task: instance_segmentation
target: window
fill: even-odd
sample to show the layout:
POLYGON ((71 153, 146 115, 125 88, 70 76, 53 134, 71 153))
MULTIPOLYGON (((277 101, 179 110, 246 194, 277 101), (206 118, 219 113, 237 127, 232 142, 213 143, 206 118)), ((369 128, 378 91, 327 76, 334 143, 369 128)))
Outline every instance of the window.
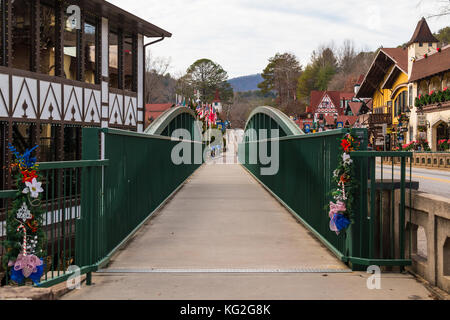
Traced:
POLYGON ((388 101, 387 104, 387 112, 388 114, 392 114, 392 101, 388 101))
POLYGON ((109 86, 114 88, 118 88, 119 86, 119 73, 118 66, 119 68, 118 53, 118 34, 110 31, 109 36, 109 86))
POLYGON ((441 86, 442 86, 440 77, 438 76, 435 77, 434 76, 430 82, 430 84, 429 88, 430 92, 433 91, 441 90, 441 86))
POLYGON ((423 43, 421 42, 419 42, 419 47, 423 47, 423 43))
POLYGON ((13 132, 13 142, 12 144, 16 147, 18 152, 21 153, 25 152, 26 149, 31 149, 33 146, 33 138, 35 124, 14 123, 12 128, 13 132))
POLYGON ((431 47, 433 46, 433 43, 428 43, 428 46, 431 47))
POLYGON ((32 38, 31 36, 32 32, 31 23, 32 17, 31 12, 32 4, 30 0, 15 0, 12 4, 12 43, 13 55, 12 64, 14 68, 26 70, 31 70, 31 49, 32 38))
POLYGON ((85 70, 84 81, 88 83, 92 83, 92 84, 96 83, 96 70, 97 66, 96 61, 96 49, 97 51, 96 45, 97 27, 95 21, 86 20, 84 27, 84 33, 85 39, 84 43, 85 63, 85 70))
POLYGON ((124 85, 124 89, 132 91, 133 89, 133 59, 134 61, 133 54, 134 56, 132 41, 132 37, 125 37, 124 42, 124 48, 123 61, 124 69, 123 68, 124 75, 124 79, 125 83, 124 85))
POLYGON ((59 160, 57 156, 58 152, 58 145, 59 141, 58 137, 61 127, 48 124, 41 124, 40 129, 40 141, 39 145, 40 151, 40 162, 50 162, 59 160))
POLYGON ((75 25, 72 25, 71 21, 68 19, 69 15, 67 13, 67 7, 65 7, 64 12, 65 12, 64 37, 64 59, 63 63, 64 69, 64 74, 65 78, 75 80, 80 80, 77 77, 78 58, 77 45, 77 39, 78 35, 77 30, 75 25))
POLYGON ((444 76, 442 85, 443 89, 450 87, 450 72, 447 72, 444 76))
POLYGON ((82 132, 81 127, 64 127, 64 160, 68 161, 81 160, 81 136, 82 132))
POLYGON ((413 87, 414 86, 410 85, 408 90, 409 96, 409 107, 412 107, 414 105, 413 102, 413 87))
POLYGON ((406 111, 407 93, 407 91, 402 91, 398 96, 395 101, 394 114, 394 116, 397 116, 406 111))
POLYGON ((40 72, 44 74, 53 75, 55 74, 55 49, 56 39, 55 16, 55 7, 45 4, 41 1, 41 9, 40 16, 41 20, 40 27, 40 72))

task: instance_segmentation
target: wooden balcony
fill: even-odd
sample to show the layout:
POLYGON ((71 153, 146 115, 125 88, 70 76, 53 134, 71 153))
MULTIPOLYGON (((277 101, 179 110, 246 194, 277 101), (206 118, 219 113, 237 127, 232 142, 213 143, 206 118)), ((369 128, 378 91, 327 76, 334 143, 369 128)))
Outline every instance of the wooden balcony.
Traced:
POLYGON ((374 125, 383 124, 392 124, 392 115, 388 113, 385 113, 381 114, 371 114, 369 117, 369 124, 370 126, 374 125))

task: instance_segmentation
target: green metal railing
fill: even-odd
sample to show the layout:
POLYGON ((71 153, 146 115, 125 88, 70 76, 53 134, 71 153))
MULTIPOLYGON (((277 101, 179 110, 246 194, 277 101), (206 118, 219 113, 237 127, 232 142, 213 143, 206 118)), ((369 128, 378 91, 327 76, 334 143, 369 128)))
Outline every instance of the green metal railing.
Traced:
MULTIPOLYGON (((383 180, 377 182, 375 176, 375 158, 385 156, 402 157, 401 180, 398 187, 402 201, 402 205, 399 209, 400 221, 396 221, 400 232, 392 232, 392 245, 401 247, 396 251, 403 252, 405 238, 403 230, 405 211, 404 201, 405 197, 405 158, 412 154, 399 152, 392 153, 366 152, 367 146, 367 129, 354 129, 353 133, 361 142, 360 152, 355 152, 351 154, 355 161, 356 173, 356 178, 360 183, 359 194, 355 194, 354 222, 346 232, 338 235, 329 229, 329 217, 327 207, 331 199, 332 181, 333 171, 337 168, 341 139, 349 132, 346 128, 314 134, 304 135, 296 135, 267 140, 269 153, 272 148, 271 143, 277 140, 279 144, 279 172, 274 175, 262 175, 260 170, 263 166, 258 159, 256 164, 250 164, 249 150, 258 150, 258 141, 247 141, 240 145, 239 159, 242 165, 277 198, 284 204, 293 215, 297 218, 331 250, 338 258, 352 266, 356 270, 368 265, 396 265, 401 266, 410 264, 410 259, 404 259, 404 255, 395 256, 393 251, 387 253, 378 249, 375 242, 382 244, 384 229, 375 229, 375 219, 370 220, 370 212, 376 213, 378 209, 376 205, 377 191, 383 189, 383 180)), ((392 202, 392 212, 396 210, 392 202)), ((384 213, 381 205, 381 218, 384 213)), ((395 186, 392 182, 393 194, 395 186)), ((380 168, 384 175, 382 164, 380 168)))
POLYGON ((350 230, 353 236, 359 240, 350 242, 348 261, 352 264, 365 266, 370 265, 397 266, 411 265, 411 250, 406 259, 405 244, 409 243, 408 248, 411 248, 411 232, 406 223, 405 196, 407 187, 409 191, 409 198, 412 202, 411 191, 414 187, 412 180, 412 166, 410 160, 409 171, 409 181, 407 181, 406 170, 407 159, 413 156, 412 152, 360 152, 351 152, 351 157, 355 162, 356 172, 360 182, 359 194, 355 195, 357 200, 356 207, 359 214, 355 216, 355 221, 350 230), (399 158, 401 166, 398 170, 394 165, 393 158, 399 158), (400 197, 400 205, 396 208, 396 196, 400 197), (385 165, 386 159, 390 159, 388 168, 385 165), (409 236, 405 237, 405 230, 409 230, 409 236))
POLYGON ((166 137, 135 133, 121 130, 109 129, 85 128, 83 132, 83 158, 88 159, 96 159, 100 153, 98 141, 101 133, 104 137, 105 148, 104 155, 110 162, 103 172, 97 171, 88 172, 83 176, 82 193, 82 210, 83 214, 77 224, 77 242, 76 261, 78 265, 82 267, 82 273, 88 273, 88 284, 90 279, 90 273, 106 265, 112 256, 140 227, 169 198, 200 165, 194 163, 194 149, 199 148, 203 150, 202 142, 185 141, 186 146, 191 146, 192 164, 175 165, 171 158, 173 147, 181 142, 166 137))
MULTIPOLYGON (((109 163, 107 160, 96 160, 92 161, 74 161, 43 163, 39 163, 39 168, 44 190, 42 201, 42 205, 44 209, 43 224, 47 239, 46 254, 44 258, 45 267, 41 285, 46 286, 63 281, 72 273, 68 273, 67 269, 69 265, 75 264, 75 228, 77 219, 79 219, 81 212, 80 202, 81 200, 81 179, 82 175, 91 170, 100 170, 109 163)), ((18 191, 14 190, 8 190, 6 191, 0 191, 0 199, 5 199, 4 210, 3 215, 4 219, 0 222, 4 228, 0 230, 0 239, 6 239, 6 213, 12 201, 16 196, 18 191)), ((5 272, 5 282, 8 283, 8 272, 5 272)))
MULTIPOLYGON (((165 137, 112 129, 84 128, 82 141, 83 149, 83 161, 43 163, 39 166, 44 183, 44 192, 43 205, 47 212, 44 218, 44 223, 47 236, 47 249, 46 268, 40 286, 47 287, 65 281, 75 273, 66 271, 70 265, 78 266, 80 275, 87 274, 87 284, 91 284, 91 273, 106 265, 112 256, 183 183, 201 164, 194 164, 194 151, 204 151, 202 142, 184 141, 185 147, 191 147, 192 164, 175 165, 171 158, 172 148, 181 142, 165 137), (101 134, 105 142, 104 157, 109 160, 99 160, 101 134)), ((0 200, 6 199, 8 203, 5 208, 9 207, 10 201, 15 198, 17 191, 0 191, 0 200)), ((0 221, 0 238, 6 235, 1 234, 4 222, 0 221)))

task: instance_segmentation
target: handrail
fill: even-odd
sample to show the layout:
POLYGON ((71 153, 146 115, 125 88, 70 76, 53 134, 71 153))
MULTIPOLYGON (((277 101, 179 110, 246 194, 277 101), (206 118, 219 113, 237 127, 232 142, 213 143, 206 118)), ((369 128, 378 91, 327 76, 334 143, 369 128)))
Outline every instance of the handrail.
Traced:
POLYGON ((79 168, 92 167, 97 167, 106 166, 109 164, 109 160, 80 160, 78 161, 68 161, 52 162, 48 162, 38 163, 38 165, 39 169, 43 170, 60 169, 79 168))
POLYGON ((0 199, 7 199, 14 198, 16 196, 17 192, 17 190, 4 190, 0 191, 0 199))
POLYGON ((403 157, 412 157, 414 153, 410 152, 388 151, 353 151, 355 152, 350 152, 350 156, 353 157, 403 157))

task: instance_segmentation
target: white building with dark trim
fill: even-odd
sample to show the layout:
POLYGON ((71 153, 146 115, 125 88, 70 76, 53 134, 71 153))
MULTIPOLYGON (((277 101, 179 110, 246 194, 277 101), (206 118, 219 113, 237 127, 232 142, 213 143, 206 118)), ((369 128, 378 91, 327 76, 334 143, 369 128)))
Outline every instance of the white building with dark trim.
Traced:
MULTIPOLYGON (((39 143, 38 161, 63 161, 81 159, 81 127, 109 127, 142 132, 144 128, 144 90, 145 38, 157 38, 161 40, 172 35, 166 31, 104 0, 81 0, 77 1, 55 0, 0 0, 0 168, 4 168, 11 160, 6 146, 9 141, 20 151, 39 143), (79 6, 79 15, 68 7, 73 5, 79 6), (68 19, 75 14, 75 20, 68 19)), ((4 189, 9 184, 5 171, 1 169, 0 182, 4 189)))

